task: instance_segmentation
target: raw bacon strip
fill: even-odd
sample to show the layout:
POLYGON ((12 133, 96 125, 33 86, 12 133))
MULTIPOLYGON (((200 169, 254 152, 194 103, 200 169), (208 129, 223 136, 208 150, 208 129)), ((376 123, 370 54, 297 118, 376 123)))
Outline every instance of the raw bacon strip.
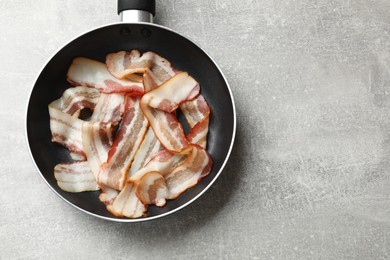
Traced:
MULTIPOLYGON (((100 127, 105 124, 102 122, 112 122, 112 125, 116 125, 121 120, 124 110, 124 103, 125 95, 117 93, 109 94, 102 93, 92 115, 90 121, 96 123, 84 123, 83 128, 83 143, 87 158, 91 168, 96 178, 100 169, 100 165, 107 161, 108 152, 112 144, 112 128, 108 127, 100 127)), ((106 206, 112 204, 119 192, 101 184, 102 192, 99 196, 99 198, 106 206)))
POLYGON ((173 154, 168 151, 169 150, 163 149, 159 151, 158 151, 147 164, 128 179, 129 182, 137 182, 145 175, 150 172, 154 171, 158 172, 162 175, 166 175, 167 174, 174 168, 182 162, 183 158, 185 158, 185 155, 173 154))
POLYGON ((101 164, 107 161, 108 152, 111 146, 112 142, 112 136, 113 128, 111 123, 99 122, 84 122, 82 126, 82 141, 84 149, 90 168, 97 180, 97 175, 98 175, 101 164))
POLYGON ((77 119, 82 109, 87 108, 93 109, 98 101, 100 94, 98 90, 89 88, 82 86, 67 89, 60 98, 49 104, 50 124, 52 135, 52 141, 60 143, 69 149, 72 159, 77 160, 85 160, 85 154, 82 146, 81 131, 82 120, 77 119))
POLYGON ((68 71, 67 76, 67 80, 72 84, 83 85, 97 88, 100 92, 109 93, 128 92, 134 95, 142 95, 144 91, 142 83, 138 82, 134 82, 126 80, 121 80, 116 78, 109 73, 104 63, 98 62, 98 61, 82 57, 79 57, 74 59, 68 71))
POLYGON ((137 218, 145 215, 147 208, 138 198, 136 195, 134 185, 131 183, 127 183, 122 190, 116 198, 111 204, 106 207, 110 212, 116 216, 120 217, 137 218))
POLYGON ((124 105, 123 106, 124 98, 124 94, 106 94, 102 93, 89 122, 84 122, 82 129, 82 140, 87 159, 96 178, 97 177, 101 164, 107 161, 108 152, 112 144, 113 126, 117 125, 123 115, 124 105))
POLYGON ((91 171, 87 162, 74 162, 72 163, 61 163, 55 166, 54 170, 54 174, 57 181, 59 187, 63 190, 69 192, 74 192, 93 191, 100 190, 97 184, 94 176, 91 171))
POLYGON ((141 100, 141 107, 143 112, 147 118, 156 136, 166 149, 174 153, 184 154, 190 152, 191 149, 190 144, 185 137, 182 126, 178 121, 175 115, 171 113, 182 103, 195 98, 199 93, 199 84, 190 76, 186 72, 182 72, 170 79, 160 86, 145 94, 141 100))
POLYGON ((146 67, 150 67, 152 64, 152 58, 144 55, 141 59, 141 53, 137 50, 132 50, 131 52, 121 51, 114 53, 108 54, 106 57, 106 63, 108 70, 111 74, 117 78, 122 79, 129 75, 136 73, 144 73, 146 67))
POLYGON ((194 126, 205 118, 209 116, 210 112, 210 109, 206 101, 202 95, 199 95, 196 99, 184 102, 184 103, 180 105, 180 108, 186 119, 190 127, 193 128, 194 126))
POLYGON ((183 162, 178 164, 173 169, 162 171, 150 171, 142 175, 137 183, 136 193, 141 202, 147 205, 151 204, 155 204, 158 206, 164 206, 166 202, 166 199, 174 199, 191 187, 195 186, 200 180, 208 175, 211 170, 212 164, 211 158, 205 149, 197 145, 192 145, 193 148, 188 156, 178 155, 173 155, 172 158, 177 157, 185 158, 183 162))
POLYGON ((90 120, 95 122, 99 121, 104 122, 118 122, 121 120, 124 110, 124 103, 125 95, 117 93, 109 94, 102 93, 97 103, 94 111, 92 115, 90 120))
POLYGON ((88 108, 93 110, 98 100, 100 95, 99 91, 95 89, 82 86, 72 88, 68 88, 59 99, 56 100, 51 103, 51 106, 75 117, 79 117, 80 111, 84 108, 88 108))
MULTIPOLYGON (((126 185, 133 185, 137 186, 143 178, 152 172, 158 172, 158 174, 167 174, 178 165, 182 162, 186 155, 179 155, 170 153, 167 149, 163 149, 158 151, 146 165, 133 175, 131 175, 126 185)), ((161 198, 165 193, 160 192, 158 197, 153 195, 147 197, 147 200, 145 196, 143 201, 148 202, 150 198, 161 198)), ((165 204, 165 200, 157 199, 157 203, 162 206, 165 204)), ((142 190, 147 190, 147 186, 148 185, 144 184, 149 182, 144 182, 141 184, 142 190)), ((146 181, 150 179, 148 178, 143 180, 146 181)), ((140 193, 141 192, 141 188, 138 188, 140 193)), ((137 195, 137 199, 141 197, 137 195)))
POLYGON ((150 172, 142 177, 137 185, 136 190, 136 194, 142 203, 147 205, 151 204, 155 204, 156 206, 163 207, 166 203, 166 198, 169 197, 169 192, 163 176, 157 172, 150 172))
POLYGON ((118 196, 119 192, 116 190, 108 187, 102 184, 99 185, 102 191, 102 192, 99 196, 99 200, 105 204, 107 206, 112 205, 117 196, 118 196))
POLYGON ((176 113, 169 113, 156 109, 152 109, 146 110, 145 108, 146 113, 144 114, 148 117, 151 126, 156 136, 164 147, 173 153, 182 154, 188 153, 191 149, 190 144, 186 138, 185 138, 183 129, 175 114, 176 113))
POLYGON ((190 143, 199 145, 200 146, 205 149, 207 145, 207 138, 209 121, 209 117, 206 117, 192 128, 191 129, 189 133, 186 136, 187 139, 190 143))
POLYGON ((135 73, 139 73, 143 74, 148 67, 152 72, 159 81, 158 85, 175 75, 173 68, 171 66, 170 62, 158 55, 152 52, 146 52, 141 56, 139 50, 132 50, 131 52, 121 51, 116 53, 112 53, 106 56, 106 64, 108 69, 111 74, 117 78, 122 79, 131 77, 132 78, 135 73))
POLYGON ((142 103, 147 104, 151 107, 159 109, 165 111, 169 113, 174 111, 182 103, 189 100, 196 98, 199 94, 200 87, 198 83, 190 76, 185 72, 181 72, 170 79, 163 84, 149 92, 145 94, 142 98, 142 103))
MULTIPOLYGON (((138 198, 135 194, 135 188, 133 188, 133 183, 127 182, 117 198, 113 203, 113 207, 108 207, 108 210, 112 213, 117 216, 124 216, 134 218, 142 216, 146 210, 146 208, 138 198)), ((142 168, 160 148, 161 146, 160 142, 157 140, 152 129, 149 127, 144 139, 141 144, 135 156, 128 173, 128 177, 132 175, 142 168)))
POLYGON ((171 172, 165 176, 165 181, 169 191, 169 195, 166 199, 174 199, 184 192, 188 189, 194 186, 203 178, 207 176, 210 172, 213 164, 212 160, 210 156, 206 150, 197 145, 193 145, 193 148, 191 153, 186 159, 183 163, 178 166, 171 172))
POLYGON ((121 127, 108 154, 108 161, 102 165, 98 177, 98 183, 103 184, 114 189, 121 190, 123 187, 127 177, 127 172, 138 148, 142 141, 148 126, 148 122, 142 113, 139 104, 139 98, 133 97, 127 95, 125 99, 125 110, 121 127))
MULTIPOLYGON (((118 216, 124 216, 134 218, 142 216, 146 210, 146 208, 135 194, 135 188, 131 188, 135 185, 131 182, 127 182, 124 188, 114 203, 112 207, 108 208, 109 211, 118 216), (123 206, 126 205, 126 208, 123 206)), ((160 143, 155 136, 151 127, 149 127, 146 135, 140 147, 135 156, 134 160, 128 173, 129 177, 133 175, 144 166, 161 147, 160 143)), ((168 74, 169 78, 163 74, 158 74, 157 76, 148 68, 146 68, 143 78, 143 82, 146 93, 147 92, 153 89, 171 77, 175 75, 172 69, 168 74)), ((166 150, 162 154, 166 153, 171 154, 166 150)), ((174 163, 173 159, 171 163, 174 163)))
POLYGON ((50 127, 52 135, 52 141, 63 145, 69 149, 73 153, 85 158, 85 153, 83 148, 81 131, 82 125, 84 121, 81 120, 61 111, 61 110, 54 108, 51 103, 48 107, 50 116, 50 127))
POLYGON ((145 72, 143 75, 143 81, 144 89, 145 93, 146 93, 152 90, 158 86, 159 85, 158 81, 152 71, 148 68, 146 68, 145 72))
POLYGON ((132 176, 133 175, 145 165, 151 159, 154 154, 160 150, 161 146, 160 142, 157 139, 154 134, 153 130, 149 127, 144 139, 141 144, 135 156, 128 173, 128 177, 132 176))
POLYGON ((200 145, 201 147, 206 148, 207 144, 207 138, 209 121, 210 109, 207 103, 201 94, 196 99, 183 103, 180 108, 187 120, 187 121, 191 128, 190 132, 188 133, 186 137, 189 142, 200 145))

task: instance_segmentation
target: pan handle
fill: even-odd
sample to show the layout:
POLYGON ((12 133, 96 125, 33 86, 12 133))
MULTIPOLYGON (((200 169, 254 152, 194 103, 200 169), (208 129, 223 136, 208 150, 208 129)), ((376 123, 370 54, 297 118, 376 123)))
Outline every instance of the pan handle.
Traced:
POLYGON ((120 14, 121 20, 123 22, 129 23, 138 22, 146 22, 153 23, 153 18, 155 14, 155 0, 118 0, 118 14, 120 14))

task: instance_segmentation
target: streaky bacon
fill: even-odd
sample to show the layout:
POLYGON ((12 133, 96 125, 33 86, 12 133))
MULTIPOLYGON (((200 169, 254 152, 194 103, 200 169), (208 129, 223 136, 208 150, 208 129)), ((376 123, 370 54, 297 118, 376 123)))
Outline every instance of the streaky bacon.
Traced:
POLYGON ((124 94, 106 94, 102 93, 99 99, 89 122, 84 122, 82 128, 82 140, 87 159, 96 178, 101 164, 107 161, 107 156, 113 140, 113 126, 117 125, 123 116, 124 107, 123 103, 124 99, 124 94))
POLYGON ((102 184, 99 184, 100 188, 101 188, 102 192, 99 196, 99 200, 105 204, 107 208, 110 204, 111 206, 119 193, 118 191, 107 186, 102 184))
POLYGON ((122 51, 115 53, 108 54, 106 57, 106 64, 109 72, 114 76, 119 79, 129 78, 133 78, 137 73, 143 74, 147 68, 151 71, 155 78, 159 82, 158 85, 175 75, 175 72, 170 63, 170 62, 155 53, 151 52, 145 52, 142 56, 138 50, 133 50, 130 52, 122 51))
MULTIPOLYGON (((141 216, 145 213, 147 208, 138 198, 135 193, 135 185, 131 182, 126 182, 125 186, 120 192, 117 198, 115 198, 111 204, 112 206, 106 208, 112 213, 117 216, 123 216, 131 218, 136 218, 141 216)), ((160 142, 156 138, 152 129, 149 127, 147 132, 135 156, 130 168, 128 172, 128 177, 132 175, 142 168, 161 147, 160 142)))
MULTIPOLYGON (((117 216, 125 216, 131 218, 139 217, 145 214, 147 208, 138 198, 135 193, 135 185, 131 182, 127 182, 122 190, 119 194, 117 199, 111 200, 105 199, 105 204, 113 205, 107 208, 110 212, 117 216), (108 200, 112 203, 107 203, 108 200)), ((151 127, 148 127, 148 130, 135 156, 128 173, 128 178, 133 175, 144 166, 161 147, 160 143, 156 137, 151 127)), ((154 71, 158 74, 154 74, 147 66, 143 76, 143 82, 145 93, 153 89, 177 73, 172 69, 165 70, 169 73, 159 73, 159 72, 154 65, 154 71)), ((125 77, 129 78, 129 77, 133 78, 138 76, 138 74, 129 74, 125 77)), ((104 199, 108 196, 102 195, 99 197, 104 199)), ((109 197, 113 199, 113 196, 109 197)))
POLYGON ((109 151, 107 162, 102 164, 98 176, 98 183, 118 190, 122 189, 126 180, 128 170, 136 152, 144 137, 148 126, 148 122, 142 112, 139 105, 139 98, 126 95, 125 102, 125 110, 121 126, 109 151))
MULTIPOLYGON (((125 186, 120 192, 117 198, 115 198, 111 204, 113 206, 107 208, 111 213, 117 216, 125 216, 131 218, 136 218, 141 216, 145 213, 147 208, 139 199, 134 192, 136 191, 135 186, 132 182, 126 182, 125 186)), ((148 126, 148 130, 135 156, 130 168, 128 172, 128 177, 134 174, 143 167, 160 148, 161 146, 160 142, 156 138, 152 129, 148 126)))
POLYGON ((84 122, 82 126, 82 141, 87 160, 94 175, 96 179, 98 175, 101 163, 107 162, 108 152, 112 144, 113 128, 112 123, 100 122, 84 122))
POLYGON ((174 154, 173 154, 164 148, 163 148, 155 154, 145 166, 132 175, 129 176, 128 181, 129 182, 138 182, 142 177, 148 173, 153 171, 158 172, 162 175, 166 175, 167 174, 175 167, 182 162, 182 161, 185 156, 186 155, 174 154))
POLYGON ((115 93, 109 94, 101 93, 100 97, 96 105, 93 113, 89 121, 97 122, 99 121, 103 122, 107 122, 118 123, 122 118, 124 111, 124 107, 125 93, 115 93))
POLYGON ((73 192, 94 191, 99 190, 99 186, 97 184, 94 176, 89 167, 88 162, 83 162, 61 163, 55 166, 54 171, 54 175, 57 181, 59 187, 63 190, 69 192, 73 192))
POLYGON ((141 53, 137 50, 133 50, 129 52, 124 51, 120 51, 115 53, 111 53, 106 56, 106 65, 110 73, 115 77, 119 79, 125 78, 130 75, 137 73, 144 73, 145 68, 152 66, 152 61, 149 57, 149 60, 145 55, 141 60, 141 53))
POLYGON ((186 72, 182 72, 177 74, 161 85, 151 91, 147 93, 142 97, 142 101, 146 104, 153 108, 159 109, 169 113, 172 112, 179 107, 179 105, 189 100, 192 100, 198 96, 200 88, 199 84, 186 72))
POLYGON ((111 203, 107 205, 107 209, 114 215, 120 217, 137 218, 145 215, 147 208, 137 197, 135 191, 135 186, 131 183, 127 183, 122 190, 111 203))
POLYGON ((149 127, 145 136, 135 156, 130 168, 129 167, 128 177, 132 176, 133 175, 139 170, 148 162, 149 162, 153 155, 159 151, 161 147, 160 143, 155 136, 153 130, 149 127))
POLYGON ((83 85, 95 88, 102 92, 107 93, 113 93, 126 92, 131 93, 134 95, 142 95, 144 91, 142 83, 138 82, 134 82, 127 80, 123 80, 116 78, 109 73, 105 64, 98 61, 83 57, 78 57, 73 60, 71 65, 69 68, 67 75, 67 80, 72 84, 83 85))
POLYGON ((192 100, 187 101, 181 104, 180 108, 188 123, 191 128, 192 128, 198 123, 210 115, 210 109, 206 101, 202 95, 198 95, 198 97, 192 100))
MULTIPOLYGON (((200 146, 192 143, 192 149, 190 154, 186 155, 169 154, 166 150, 163 155, 167 157, 162 160, 168 162, 174 159, 179 160, 175 165, 171 164, 164 168, 160 167, 159 168, 157 163, 154 168, 147 165, 129 180, 134 180, 137 185, 136 193, 141 202, 147 205, 151 204, 155 204, 160 207, 165 205, 167 199, 174 199, 191 187, 195 186, 198 182, 210 173, 213 163, 210 156, 206 150, 200 146)), ((153 164, 152 161, 147 164, 153 164)), ((168 164, 161 164, 165 166, 168 164)))
POLYGON ((169 191, 169 195, 166 199, 174 199, 184 192, 188 189, 196 185, 199 181, 205 177, 210 173, 213 163, 211 157, 206 150, 199 146, 192 144, 193 148, 191 152, 187 157, 183 163, 178 166, 171 172, 165 176, 165 180, 167 187, 169 191))
POLYGON ((191 128, 189 133, 186 136, 187 140, 193 144, 197 144, 206 149, 207 143, 207 139, 208 129, 209 123, 210 109, 206 101, 202 95, 200 95, 195 99, 181 104, 180 108, 186 119, 188 123, 191 128))
POLYGON ((170 79, 158 87, 145 94, 141 99, 141 108, 148 120, 156 136, 166 149, 174 153, 182 154, 190 152, 191 149, 190 144, 185 137, 183 129, 176 116, 172 113, 183 102, 196 98, 199 94, 199 84, 190 76, 185 72, 181 72, 170 79))
POLYGON ((78 118, 81 110, 85 108, 89 108, 89 109, 93 110, 95 106, 98 101, 100 95, 99 91, 95 89, 82 86, 78 86, 76 87, 68 88, 59 99, 56 100, 51 103, 51 106, 62 111, 63 112, 71 115, 78 118))
POLYGON ((82 86, 78 86, 66 90, 60 98, 50 103, 48 107, 50 116, 50 125, 52 136, 52 141, 62 144, 69 149, 72 159, 77 160, 85 160, 85 153, 82 145, 81 130, 83 121, 78 118, 81 110, 85 108, 93 109, 98 101, 100 94, 98 90, 89 88, 82 86))
POLYGON ((153 171, 148 173, 141 178, 137 184, 136 189, 136 194, 142 203, 146 205, 153 204, 160 207, 164 206, 166 204, 166 200, 169 196, 169 192, 163 176, 158 172, 153 171))
POLYGON ((144 89, 145 93, 146 93, 152 90, 158 86, 160 85, 158 80, 153 73, 149 68, 146 68, 145 72, 143 75, 143 81, 144 89))
MULTIPOLYGON (((117 125, 122 118, 124 110, 124 103, 125 95, 121 93, 106 94, 102 93, 89 122, 84 122, 82 130, 82 140, 87 159, 96 179, 99 173, 100 165, 107 161, 108 152, 111 147, 113 139, 113 126, 117 125)), ((104 204, 108 205, 112 204, 118 193, 117 191, 101 184, 102 192, 99 196, 99 198, 104 204)))
POLYGON ((50 117, 50 127, 52 135, 52 141, 60 144, 64 146, 69 149, 71 153, 78 155, 78 158, 83 159, 85 158, 85 154, 82 142, 81 128, 84 121, 65 113, 58 109, 52 106, 52 103, 48 105, 50 117))
POLYGON ((207 146, 207 138, 209 122, 209 117, 205 117, 203 120, 198 123, 192 128, 191 128, 189 132, 186 136, 187 139, 190 143, 199 145, 200 146, 205 149, 207 146))

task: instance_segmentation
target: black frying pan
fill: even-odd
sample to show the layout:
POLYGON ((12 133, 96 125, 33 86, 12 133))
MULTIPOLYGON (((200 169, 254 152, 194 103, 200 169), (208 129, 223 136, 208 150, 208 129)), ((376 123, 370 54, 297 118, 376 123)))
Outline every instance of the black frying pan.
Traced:
POLYGON ((227 82, 217 65, 200 47, 181 35, 167 28, 147 22, 154 15, 155 5, 154 0, 118 0, 118 13, 122 12, 122 18, 133 20, 133 23, 122 22, 101 27, 86 33, 68 43, 53 56, 45 66, 36 81, 31 93, 27 113, 27 138, 32 157, 38 170, 46 182, 53 191, 70 204, 83 211, 94 216, 115 221, 130 222, 153 219, 170 214, 186 206, 196 199, 208 189, 216 179, 226 164, 232 148, 235 135, 236 119, 233 98, 227 82), (57 185, 53 171, 55 165, 61 162, 72 161, 67 150, 57 144, 51 142, 51 135, 49 121, 48 104, 61 96, 65 89, 69 88, 70 84, 66 80, 66 74, 73 58, 80 56, 88 57, 104 62, 107 53, 136 49, 142 52, 153 51, 167 59, 179 70, 186 71, 201 84, 201 93, 210 105, 211 110, 210 125, 207 148, 213 159, 214 165, 210 174, 197 185, 181 195, 178 199, 170 201, 162 208, 151 206, 148 210, 148 216, 140 219, 129 219, 119 218, 111 214, 98 199, 99 192, 70 193, 62 191, 57 185))

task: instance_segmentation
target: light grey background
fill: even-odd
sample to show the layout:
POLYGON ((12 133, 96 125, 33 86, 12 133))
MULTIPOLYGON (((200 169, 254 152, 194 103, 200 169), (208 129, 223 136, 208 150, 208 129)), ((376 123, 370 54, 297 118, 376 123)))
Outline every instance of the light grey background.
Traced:
POLYGON ((38 175, 29 156, 24 135, 25 109, 31 87, 42 66, 62 45, 74 37, 97 26, 118 21, 115 0, 42 0, 36 1, 0 0, 0 72, 1 77, 0 116, 1 127, 0 258, 59 259, 220 259, 390 259, 390 248, 390 2, 386 0, 323 0, 243 1, 225 0, 158 1, 156 21, 189 37, 209 52, 225 73, 235 97, 238 122, 236 144, 226 169, 212 188, 196 202, 178 213, 156 221, 134 224, 117 224, 93 218, 71 207, 55 195, 38 175))

